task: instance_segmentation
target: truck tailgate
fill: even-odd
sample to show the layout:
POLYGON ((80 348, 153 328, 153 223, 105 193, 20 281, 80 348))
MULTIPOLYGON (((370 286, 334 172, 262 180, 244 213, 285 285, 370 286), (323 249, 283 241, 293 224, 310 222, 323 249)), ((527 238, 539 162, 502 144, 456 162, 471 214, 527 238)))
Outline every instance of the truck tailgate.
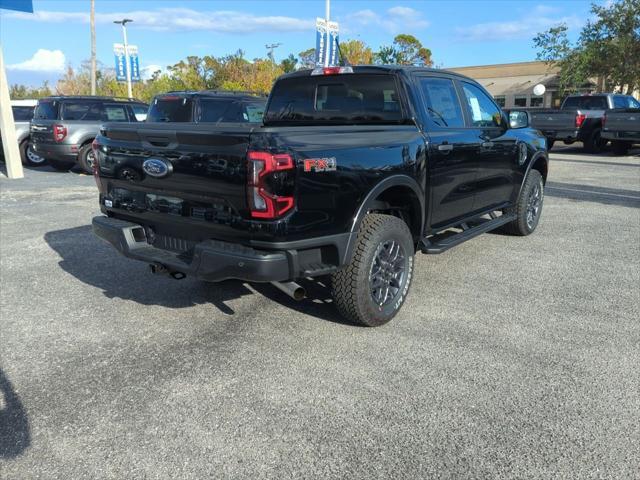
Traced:
POLYGON ((195 240, 212 235, 221 238, 236 236, 236 228, 246 214, 246 155, 252 127, 245 124, 205 125, 170 123, 136 124, 121 124, 111 123, 103 126, 99 140, 101 151, 98 158, 100 183, 106 206, 120 213, 156 226, 161 230, 163 224, 171 224, 175 229, 183 231, 179 238, 190 238, 188 226, 198 226, 195 240), (154 160, 156 165, 160 170, 154 170, 154 160))
POLYGON ((569 130, 575 128, 575 123, 576 111, 546 110, 530 110, 531 126, 542 131, 548 131, 569 130))

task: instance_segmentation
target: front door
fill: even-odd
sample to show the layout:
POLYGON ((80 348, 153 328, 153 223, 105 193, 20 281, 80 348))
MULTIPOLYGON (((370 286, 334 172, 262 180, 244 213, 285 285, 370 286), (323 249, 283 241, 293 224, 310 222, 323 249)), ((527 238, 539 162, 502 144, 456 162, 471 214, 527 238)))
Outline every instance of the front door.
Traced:
POLYGON ((505 117, 487 93, 472 82, 459 81, 469 120, 469 132, 475 137, 476 145, 476 159, 474 166, 476 177, 473 189, 475 193, 473 205, 473 212, 485 211, 493 207, 499 208, 506 202, 510 201, 514 186, 517 182, 519 147, 515 137, 509 132, 505 117))

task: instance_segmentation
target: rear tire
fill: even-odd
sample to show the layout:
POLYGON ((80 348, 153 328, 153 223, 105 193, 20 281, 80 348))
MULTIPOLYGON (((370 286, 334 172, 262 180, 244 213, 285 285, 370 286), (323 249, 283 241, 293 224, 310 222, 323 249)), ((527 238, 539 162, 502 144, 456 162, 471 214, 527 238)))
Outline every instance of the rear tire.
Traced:
POLYGON ((359 230, 353 255, 350 263, 343 269, 333 274, 331 283, 334 302, 341 315, 352 322, 369 327, 380 326, 390 321, 398 312, 405 300, 411 283, 414 263, 414 245, 412 235, 406 223, 397 217, 380 214, 368 214, 364 219, 359 230))
POLYGON ((20 144, 20 153, 22 164, 26 166, 31 166, 36 167, 45 165, 47 162, 45 158, 41 157, 32 151, 30 143, 27 139, 20 144))
POLYGON ((75 163, 73 162, 63 161, 51 159, 49 159, 48 162, 55 170, 61 171, 65 172, 70 170, 74 167, 75 163))
POLYGON ((608 140, 601 138, 601 129, 597 127, 591 134, 584 142, 584 149, 589 153, 599 153, 603 151, 607 144, 608 140))
POLYGON ((542 211, 544 196, 544 184, 542 176, 539 171, 531 169, 529 172, 518 197, 516 204, 513 208, 505 211, 504 214, 516 213, 516 219, 509 223, 505 224, 502 230, 507 233, 512 235, 525 236, 533 233, 538 225, 542 211))
POLYGON ((78 162, 81 168, 85 173, 89 174, 93 174, 93 169, 94 155, 91 144, 86 144, 80 148, 78 155, 78 162))
POLYGON ((612 141, 612 149, 614 154, 618 156, 622 156, 627 154, 629 149, 630 149, 631 145, 629 142, 619 141, 612 141))

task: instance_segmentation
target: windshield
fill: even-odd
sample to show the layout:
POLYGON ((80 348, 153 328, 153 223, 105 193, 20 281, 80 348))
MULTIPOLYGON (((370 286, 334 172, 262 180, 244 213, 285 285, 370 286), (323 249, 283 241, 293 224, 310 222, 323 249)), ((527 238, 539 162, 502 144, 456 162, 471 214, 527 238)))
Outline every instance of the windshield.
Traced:
POLYGON ((149 109, 148 115, 146 119, 147 122, 193 122, 192 111, 193 101, 189 98, 177 96, 167 96, 154 99, 149 109))
POLYGON ((404 119, 399 102, 396 82, 393 75, 385 74, 342 74, 336 75, 304 76, 287 78, 277 81, 271 94, 271 98, 264 119, 266 124, 368 124, 401 123, 404 119))
POLYGON ((12 109, 14 121, 29 121, 32 119, 34 111, 34 107, 26 106, 13 106, 12 109))

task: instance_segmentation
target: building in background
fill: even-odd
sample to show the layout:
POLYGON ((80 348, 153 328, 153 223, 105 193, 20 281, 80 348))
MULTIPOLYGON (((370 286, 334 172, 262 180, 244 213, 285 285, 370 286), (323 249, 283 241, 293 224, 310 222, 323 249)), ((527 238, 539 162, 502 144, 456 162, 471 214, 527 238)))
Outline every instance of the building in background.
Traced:
MULTIPOLYGON (((504 108, 525 107, 531 107, 550 108, 559 107, 563 98, 559 91, 558 68, 540 61, 451 68, 446 69, 473 78, 483 85, 494 97, 497 103, 504 108), (533 95, 533 87, 538 84, 542 84, 547 88, 543 96, 533 95)), ((591 82, 580 89, 581 94, 595 92, 597 87, 596 82, 591 82)))

